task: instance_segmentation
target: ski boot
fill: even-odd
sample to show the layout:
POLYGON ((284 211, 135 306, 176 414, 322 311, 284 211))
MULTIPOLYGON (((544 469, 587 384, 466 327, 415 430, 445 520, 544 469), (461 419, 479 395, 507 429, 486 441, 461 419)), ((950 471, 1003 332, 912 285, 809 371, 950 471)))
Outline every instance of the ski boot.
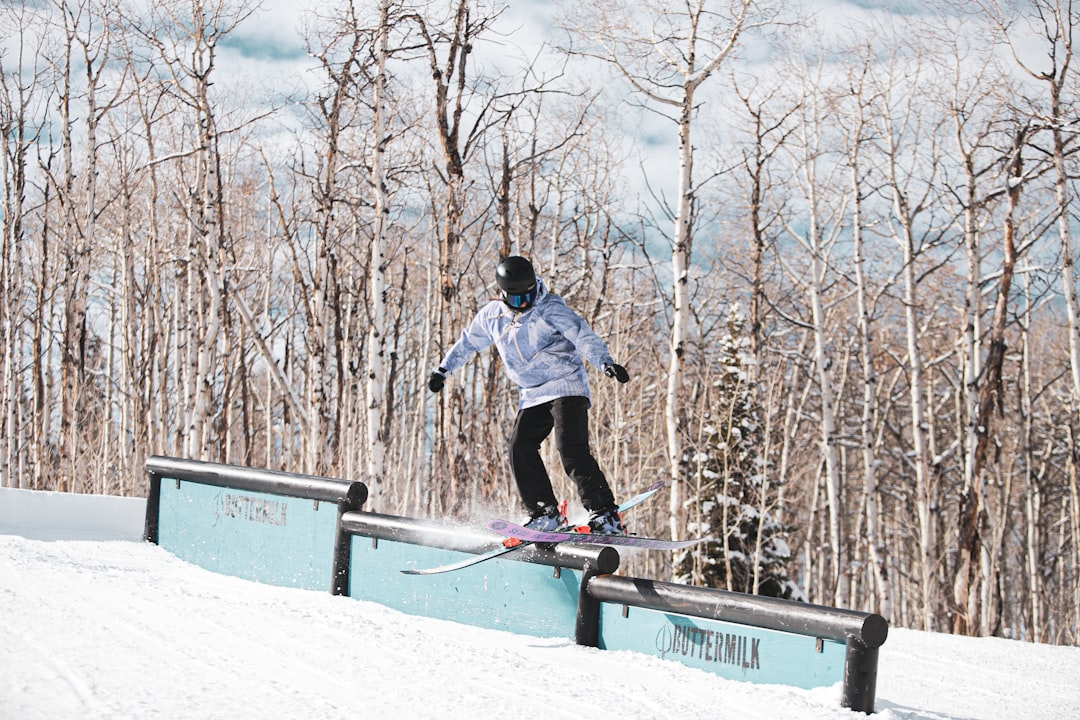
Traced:
POLYGON ((546 505, 539 508, 522 526, 534 530, 546 532, 552 531, 565 524, 566 520, 556 505, 546 505))
MULTIPOLYGON (((523 527, 544 532, 556 530, 566 525, 565 506, 565 501, 562 507, 551 505, 542 506, 528 519, 522 523, 523 527)), ((503 546, 509 548, 521 545, 523 541, 517 538, 507 538, 503 540, 503 546)))
POLYGON ((593 513, 585 527, 587 532, 592 534, 611 535, 622 535, 626 534, 620 515, 617 508, 613 506, 593 513))

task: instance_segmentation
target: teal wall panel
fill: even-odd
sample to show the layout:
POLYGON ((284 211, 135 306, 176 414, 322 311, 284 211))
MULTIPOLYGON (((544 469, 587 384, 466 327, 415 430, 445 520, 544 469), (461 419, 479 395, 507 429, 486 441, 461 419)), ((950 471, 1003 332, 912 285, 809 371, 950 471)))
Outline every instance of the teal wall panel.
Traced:
POLYGON ((846 649, 843 643, 800 635, 632 607, 625 618, 623 605, 603 603, 601 607, 600 647, 609 650, 630 650, 677 661, 685 665, 709 671, 725 678, 758 683, 781 684, 808 689, 832 685, 843 681, 846 649))
POLYGON ((222 487, 164 478, 161 483, 158 544, 183 559, 213 571, 274 585, 326 591, 330 588, 337 517, 337 504, 222 487))
POLYGON ((455 572, 421 576, 401 574, 400 569, 437 566, 464 558, 468 553, 435 548, 353 536, 352 540, 349 596, 370 601, 412 614, 454 621, 475 626, 543 637, 573 638, 581 571, 561 569, 558 579, 552 567, 510 560, 495 559, 455 572))

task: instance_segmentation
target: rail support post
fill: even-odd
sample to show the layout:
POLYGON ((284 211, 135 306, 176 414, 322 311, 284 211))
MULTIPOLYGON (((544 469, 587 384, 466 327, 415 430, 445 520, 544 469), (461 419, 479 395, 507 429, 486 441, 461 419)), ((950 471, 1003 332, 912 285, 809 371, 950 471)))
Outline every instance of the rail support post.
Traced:
POLYGON ((859 638, 849 635, 846 641, 846 650, 843 689, 841 705, 850 709, 868 714, 874 713, 878 657, 879 647, 868 647, 859 638))

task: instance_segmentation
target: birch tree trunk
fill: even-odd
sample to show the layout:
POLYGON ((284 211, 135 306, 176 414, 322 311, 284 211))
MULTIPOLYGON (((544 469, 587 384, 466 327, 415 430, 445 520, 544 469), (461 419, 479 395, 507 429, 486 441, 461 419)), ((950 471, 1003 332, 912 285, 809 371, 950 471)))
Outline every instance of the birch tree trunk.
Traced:
MULTIPOLYGON (((693 159, 693 147, 691 137, 694 90, 704 77, 695 82, 691 77, 685 80, 679 111, 678 128, 679 165, 674 241, 672 256, 673 309, 665 408, 669 470, 671 474, 671 491, 669 496, 670 532, 672 538, 683 537, 686 518, 683 496, 681 395, 685 355, 686 329, 689 317, 688 277, 692 255, 694 192, 692 167, 693 159)), ((695 70, 692 66, 687 68, 688 74, 695 70)))
MULTIPOLYGON (((1020 401, 1022 418, 1023 492, 1023 507, 1025 531, 1024 544, 1024 568, 1026 572, 1029 596, 1027 605, 1030 613, 1030 639, 1035 643, 1043 642, 1043 617, 1041 584, 1040 577, 1043 570, 1041 529, 1042 505, 1042 485, 1041 478, 1045 475, 1046 461, 1052 453, 1053 443, 1047 440, 1045 458, 1041 461, 1037 458, 1035 444, 1035 415, 1033 405, 1033 387, 1032 372, 1033 354, 1030 311, 1020 320, 1021 336, 1022 376, 1020 387, 1020 401)), ((1025 277, 1024 285, 1025 306, 1031 311, 1032 297, 1030 278, 1025 277)))
MULTIPOLYGON (((1075 176, 1075 169, 1070 176, 1069 162, 1078 152, 1074 131, 1066 132, 1065 127, 1074 123, 1076 111, 1075 81, 1070 73, 1074 59, 1073 38, 1080 25, 1080 11, 1071 1, 1058 0, 1044 4, 1052 21, 1048 24, 1052 39, 1061 51, 1053 54, 1058 64, 1040 77, 1047 82, 1051 102, 1050 115, 1046 120, 1052 137, 1052 157, 1054 168, 1054 191, 1057 210, 1057 225, 1061 256, 1061 291, 1065 298, 1071 383, 1072 418, 1080 418, 1080 308, 1077 297, 1077 283, 1075 270, 1076 256, 1071 234, 1071 224, 1075 216, 1071 178, 1075 176), (1071 89, 1074 93, 1070 99, 1067 94, 1071 89)), ((1080 566, 1080 506, 1073 504, 1073 531, 1072 541, 1078 566, 1080 566)), ((1069 461, 1073 493, 1075 499, 1076 476, 1080 462, 1080 448, 1074 442, 1070 448, 1069 461)), ((1080 595, 1080 579, 1076 587, 1080 595)))
MULTIPOLYGON (((161 178, 156 136, 158 128, 168 111, 160 104, 167 92, 163 84, 148 84, 140 92, 133 95, 135 122, 142 135, 143 172, 137 195, 141 202, 136 212, 144 218, 145 228, 143 254, 147 259, 145 297, 142 303, 146 309, 141 330, 132 329, 131 339, 132 347, 129 362, 132 366, 143 364, 147 380, 140 388, 142 411, 136 421, 143 425, 147 440, 146 455, 175 451, 168 421, 168 408, 176 406, 168 400, 176 395, 177 387, 172 381, 168 367, 170 329, 169 320, 167 278, 176 271, 154 260, 163 256, 162 225, 160 221, 161 178)), ((132 318, 139 302, 133 296, 128 302, 132 318)), ((129 194, 136 195, 134 182, 129 194)), ((132 55, 134 48, 127 48, 127 55, 132 55)), ((134 179, 129 176, 124 182, 134 179)))
MULTIPOLYGON (((963 493, 960 513, 971 511, 965 505, 968 489, 980 487, 980 435, 987 431, 980 409, 980 393, 993 372, 985 375, 980 344, 983 322, 982 232, 981 222, 988 205, 1006 191, 997 185, 988 191, 983 188, 984 178, 1002 160, 995 155, 982 159, 1001 132, 997 127, 1001 113, 988 87, 1004 88, 1009 80, 995 73, 989 61, 977 67, 976 77, 983 81, 972 85, 965 81, 963 53, 958 48, 954 53, 956 65, 954 87, 946 111, 952 124, 955 152, 961 163, 963 185, 959 197, 962 222, 963 245, 966 259, 966 275, 960 348, 962 383, 958 405, 963 420, 957 424, 959 446, 963 449, 962 466, 963 493)), ((972 531, 961 522, 961 534, 972 531)), ((959 559, 963 561, 967 558, 962 552, 959 559)))
POLYGON ((934 606, 937 595, 936 581, 937 521, 935 514, 936 499, 931 480, 926 435, 926 410, 923 389, 923 362, 919 344, 919 324, 917 314, 917 285, 915 267, 914 231, 909 222, 904 223, 900 241, 904 264, 902 292, 908 360, 913 464, 916 478, 916 504, 920 531, 919 540, 920 554, 919 571, 924 630, 933 630, 935 614, 934 606))
POLYGON ((864 197, 867 192, 864 163, 862 156, 869 124, 866 117, 867 107, 871 102, 866 85, 866 67, 865 63, 852 78, 853 103, 847 137, 847 158, 850 174, 850 192, 852 199, 851 233, 853 243, 858 334, 859 338, 862 398, 859 426, 863 482, 865 529, 865 541, 872 575, 875 612, 888 616, 892 608, 891 591, 888 582, 878 516, 878 489, 875 424, 878 415, 877 396, 877 374, 875 370, 874 309, 866 269, 867 262, 863 210, 864 197))
POLYGON ((393 351, 391 344, 392 336, 387 326, 386 297, 388 291, 386 237, 389 210, 386 170, 386 157, 389 138, 386 96, 386 66, 389 50, 390 19, 389 14, 390 0, 380 0, 375 42, 376 62, 373 99, 374 113, 374 142, 371 166, 371 189, 374 195, 373 220, 368 279, 370 319, 367 347, 367 440, 368 446, 367 481, 370 499, 374 495, 376 508, 382 486, 386 480, 386 459, 391 408, 386 404, 387 358, 393 351))
MULTIPOLYGON (((816 213, 812 211, 807 241, 810 255, 810 266, 807 290, 813 321, 814 362, 819 384, 821 423, 821 450, 824 461, 829 540, 830 564, 825 602, 832 604, 842 590, 840 586, 845 574, 841 556, 843 545, 840 502, 841 486, 837 439, 836 405, 833 374, 833 361, 827 350, 826 326, 827 320, 824 309, 822 295, 827 279, 828 264, 825 259, 828 253, 817 226, 816 213)), ((810 197, 810 207, 816 207, 816 200, 810 197)))
POLYGON ((820 80, 820 70, 800 62, 792 66, 792 74, 799 77, 798 106, 792 135, 785 148, 789 161, 793 188, 805 209, 796 223, 785 221, 787 234, 802 251, 795 257, 783 257, 785 271, 803 295, 810 315, 806 322, 812 344, 813 372, 817 380, 819 424, 815 429, 823 472, 824 506, 820 515, 825 529, 823 543, 827 547, 828 561, 818 560, 825 585, 817 588, 827 604, 846 594, 841 586, 847 579, 844 560, 842 490, 837 413, 840 390, 835 375, 844 376, 843 364, 834 369, 835 338, 831 336, 826 307, 828 288, 832 285, 830 259, 848 201, 840 186, 833 182, 833 173, 842 171, 842 166, 833 166, 824 161, 833 111, 820 80))
POLYGON ((24 189, 18 186, 15 169, 22 154, 14 151, 22 138, 23 132, 14 119, 15 109, 7 92, 7 75, 0 72, 0 118, 5 118, 0 124, 0 180, 3 184, 2 193, 3 208, 0 220, 0 316, 0 346, 4 355, 0 364, 0 466, 0 487, 22 487, 15 474, 20 436, 19 427, 19 377, 15 370, 19 346, 17 339, 17 313, 20 281, 18 245, 21 234, 21 202, 16 199, 23 197, 24 189))

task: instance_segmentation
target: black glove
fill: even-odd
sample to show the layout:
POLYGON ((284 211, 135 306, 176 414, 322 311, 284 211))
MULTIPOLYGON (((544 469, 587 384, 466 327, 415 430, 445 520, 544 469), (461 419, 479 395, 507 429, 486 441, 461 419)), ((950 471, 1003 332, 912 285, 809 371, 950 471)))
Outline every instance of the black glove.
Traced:
POLYGON ((604 367, 604 371, 607 376, 611 378, 615 378, 619 383, 627 383, 630 378, 626 369, 622 366, 618 364, 609 364, 604 367))
POLYGON ((444 373, 446 372, 444 368, 440 367, 439 369, 431 373, 428 380, 428 387, 431 392, 436 393, 440 392, 444 386, 446 377, 444 373))

